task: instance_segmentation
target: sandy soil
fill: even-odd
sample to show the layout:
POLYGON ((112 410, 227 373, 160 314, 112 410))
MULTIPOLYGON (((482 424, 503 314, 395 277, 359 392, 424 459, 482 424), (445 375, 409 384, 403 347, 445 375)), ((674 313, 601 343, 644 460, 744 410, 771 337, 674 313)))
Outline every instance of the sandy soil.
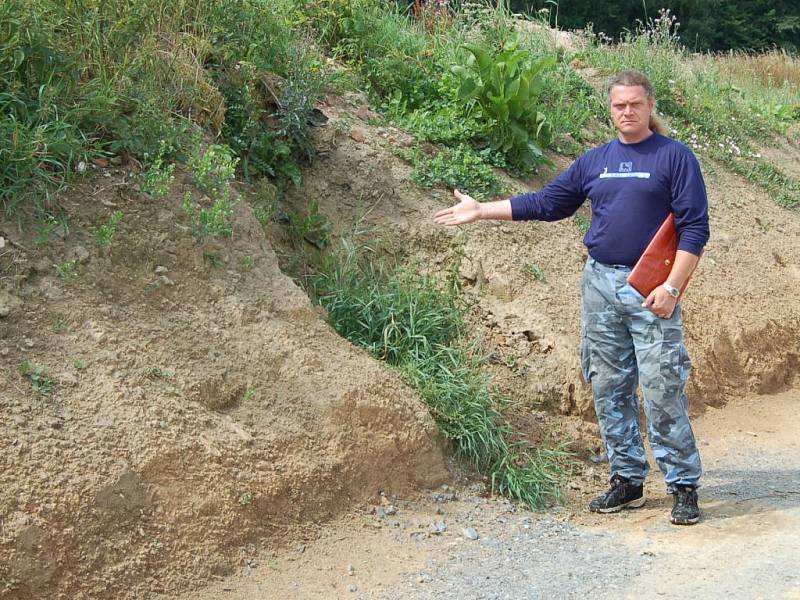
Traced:
MULTIPOLYGON (((197 242, 180 205, 185 190, 202 196, 181 173, 167 198, 155 200, 140 193, 129 167, 101 169, 61 196, 71 231, 56 226, 45 244, 10 221, 0 227, 0 427, 0 598, 147 598, 188 592, 216 579, 267 564, 309 541, 295 561, 311 593, 327 581, 309 573, 344 573, 336 593, 351 594, 349 586, 404 585, 383 563, 404 554, 409 568, 441 545, 469 548, 457 534, 426 537, 431 507, 408 496, 409 490, 453 483, 435 425, 418 396, 391 371, 335 334, 301 290, 278 269, 277 253, 285 251, 279 226, 261 227, 244 201, 238 205, 233 240, 197 242), (366 529, 315 545, 323 525, 355 507, 366 529), (377 530, 370 515, 383 490, 403 514, 420 515, 377 530), (96 247, 92 233, 116 209, 125 214, 110 250, 96 247), (18 370, 25 361, 46 370, 54 389, 44 396, 18 370), (384 530, 407 540, 409 527, 418 533, 413 551, 389 545, 384 530), (364 546, 369 552, 340 562, 340 550, 364 546), (347 565, 370 581, 352 585, 347 565), (63 277, 56 268, 70 262, 75 272, 63 277)), ((318 157, 280 209, 300 212, 314 199, 342 233, 356 222, 378 228, 424 270, 436 273, 458 267, 465 292, 476 301, 469 318, 474 336, 483 340, 493 381, 512 399, 506 414, 525 439, 570 438, 583 458, 600 449, 588 392, 578 369, 578 280, 585 253, 576 224, 484 223, 454 231, 433 226, 432 213, 453 201, 448 190, 421 190, 409 181, 410 168, 394 152, 411 142, 407 134, 381 122, 358 95, 347 95, 319 107, 330 119, 317 133, 318 157), (544 270, 545 282, 531 276, 532 264, 544 270)), ((800 360, 800 256, 800 213, 780 208, 759 189, 717 167, 708 173, 713 238, 685 300, 687 342, 695 365, 689 392, 695 415, 755 394, 778 394, 794 386, 800 360)), ((465 501, 435 503, 469 523, 476 510, 518 518, 517 508, 468 494, 465 501)), ((552 525, 530 526, 534 540, 559 538, 566 511, 552 525)), ((603 477, 596 466, 575 483, 577 490, 595 490, 603 477)), ((550 175, 508 183, 515 190, 539 187, 550 175)), ((268 577, 259 584, 276 590, 268 577)))
POLYGON ((585 507, 591 495, 604 487, 605 470, 587 467, 566 508, 543 513, 532 513, 501 500, 475 496, 475 490, 457 488, 420 497, 392 500, 399 509, 395 516, 382 519, 373 513, 379 501, 328 526, 316 541, 269 556, 260 565, 205 590, 201 595, 179 596, 183 600, 304 598, 420 599, 435 598, 581 598, 589 595, 600 598, 800 598, 800 576, 796 567, 800 549, 800 475, 795 458, 800 450, 800 389, 769 397, 749 396, 720 409, 710 409, 694 423, 705 467, 701 499, 702 521, 693 527, 673 527, 667 519, 671 504, 658 473, 651 473, 647 487, 648 502, 643 509, 605 516, 589 513, 585 507), (444 533, 431 534, 430 524, 442 521, 448 526, 444 533), (464 537, 463 528, 473 527, 480 536, 476 541, 464 537), (441 500, 454 492, 456 500, 441 500))

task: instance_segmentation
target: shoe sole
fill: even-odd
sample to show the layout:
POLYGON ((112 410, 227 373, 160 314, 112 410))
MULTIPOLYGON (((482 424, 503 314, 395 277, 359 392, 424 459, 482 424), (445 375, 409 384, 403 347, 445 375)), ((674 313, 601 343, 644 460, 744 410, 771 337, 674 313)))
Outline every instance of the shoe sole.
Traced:
POLYGON ((698 517, 690 519, 676 519, 670 516, 670 522, 675 525, 692 525, 697 523, 700 519, 699 515, 698 517))
POLYGON ((590 509, 590 511, 595 512, 606 514, 612 513, 619 512, 624 509, 630 509, 641 508, 645 503, 646 499, 644 496, 640 498, 630 501, 630 502, 613 507, 607 508, 590 509))

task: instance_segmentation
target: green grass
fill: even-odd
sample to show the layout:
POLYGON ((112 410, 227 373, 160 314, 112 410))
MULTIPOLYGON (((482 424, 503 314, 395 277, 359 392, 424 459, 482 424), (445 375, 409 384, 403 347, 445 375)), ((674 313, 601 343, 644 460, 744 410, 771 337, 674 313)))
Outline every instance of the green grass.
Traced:
POLYGON ((160 196, 169 182, 171 162, 185 159, 192 140, 204 134, 227 143, 243 162, 245 176, 269 176, 280 180, 299 181, 299 163, 312 153, 307 119, 326 82, 321 54, 308 42, 299 0, 233 0, 223 3, 215 1, 111 0, 104 2, 61 2, 54 0, 8 0, 0 4, 0 201, 7 212, 35 208, 41 213, 54 205, 53 195, 80 171, 91 157, 128 153, 144 163, 143 191, 160 196))
POLYGON ((118 227, 124 216, 122 211, 114 211, 106 222, 97 227, 94 232, 96 245, 101 248, 105 248, 110 246, 116 233, 118 227))
POLYGON ((442 432, 452 444, 455 455, 489 475, 493 490, 537 508, 559 499, 566 454, 562 449, 536 449, 509 442, 513 432, 500 413, 487 376, 482 371, 479 351, 468 340, 455 278, 444 285, 411 269, 392 267, 370 258, 372 251, 367 247, 344 243, 340 252, 330 255, 321 269, 304 280, 311 298, 326 308, 331 324, 340 334, 396 368, 426 401, 442 432))

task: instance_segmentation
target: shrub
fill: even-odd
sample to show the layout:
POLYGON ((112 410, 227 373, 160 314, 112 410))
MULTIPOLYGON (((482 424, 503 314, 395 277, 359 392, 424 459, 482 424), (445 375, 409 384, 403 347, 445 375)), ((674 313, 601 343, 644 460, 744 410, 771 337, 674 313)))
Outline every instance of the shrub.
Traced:
POLYGON ((505 47, 498 52, 479 44, 466 44, 465 48, 472 54, 465 65, 454 65, 451 70, 461 78, 458 94, 459 99, 473 101, 480 106, 482 115, 491 125, 490 129, 492 147, 503 154, 513 166, 523 170, 528 170, 546 161, 542 149, 551 142, 552 131, 545 115, 540 109, 539 99, 542 89, 542 72, 555 64, 555 59, 551 57, 535 58, 526 50, 519 47, 516 40, 511 39, 505 47))

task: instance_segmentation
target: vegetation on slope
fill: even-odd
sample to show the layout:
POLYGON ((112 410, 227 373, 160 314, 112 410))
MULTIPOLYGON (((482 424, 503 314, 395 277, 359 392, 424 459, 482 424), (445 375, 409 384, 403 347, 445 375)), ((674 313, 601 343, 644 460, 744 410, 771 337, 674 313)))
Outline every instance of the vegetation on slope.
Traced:
MULTIPOLYGON (((267 178, 280 189, 300 182, 302 162, 314 158, 310 131, 315 100, 328 91, 353 87, 366 91, 384 116, 410 132, 418 144, 402 154, 415 166, 414 178, 420 185, 458 187, 486 199, 505 192, 496 168, 527 174, 547 163, 547 151, 573 155, 612 136, 601 78, 621 68, 639 68, 650 75, 674 135, 692 147, 708 166, 721 163, 756 182, 787 208, 800 205, 800 181, 760 156, 759 145, 797 130, 800 119, 800 63, 789 55, 705 57, 689 55, 676 37, 676 21, 668 12, 630 32, 616 45, 599 35, 576 39, 574 48, 556 47, 554 32, 536 23, 523 24, 494 4, 463 2, 454 12, 432 11, 415 19, 392 3, 378 0, 108 0, 7 0, 0 5, 0 194, 4 209, 22 220, 32 216, 43 230, 62 218, 54 193, 93 162, 118 157, 140 165, 140 190, 157 198, 170 178, 176 161, 186 162, 214 205, 201 207, 193 197, 183 199, 197 235, 229 236, 232 201, 228 183, 236 170, 247 179, 267 178)), ((457 454, 489 474, 496 489, 536 506, 557 497, 562 454, 513 445, 501 406, 481 372, 480 354, 466 338, 457 288, 370 260, 370 252, 330 249, 325 217, 311 209, 311 220, 289 219, 290 229, 326 237, 305 281, 311 295, 327 308, 337 331, 399 369, 426 400, 457 454)), ((274 211, 259 206, 259 220, 269 220, 274 211)))

